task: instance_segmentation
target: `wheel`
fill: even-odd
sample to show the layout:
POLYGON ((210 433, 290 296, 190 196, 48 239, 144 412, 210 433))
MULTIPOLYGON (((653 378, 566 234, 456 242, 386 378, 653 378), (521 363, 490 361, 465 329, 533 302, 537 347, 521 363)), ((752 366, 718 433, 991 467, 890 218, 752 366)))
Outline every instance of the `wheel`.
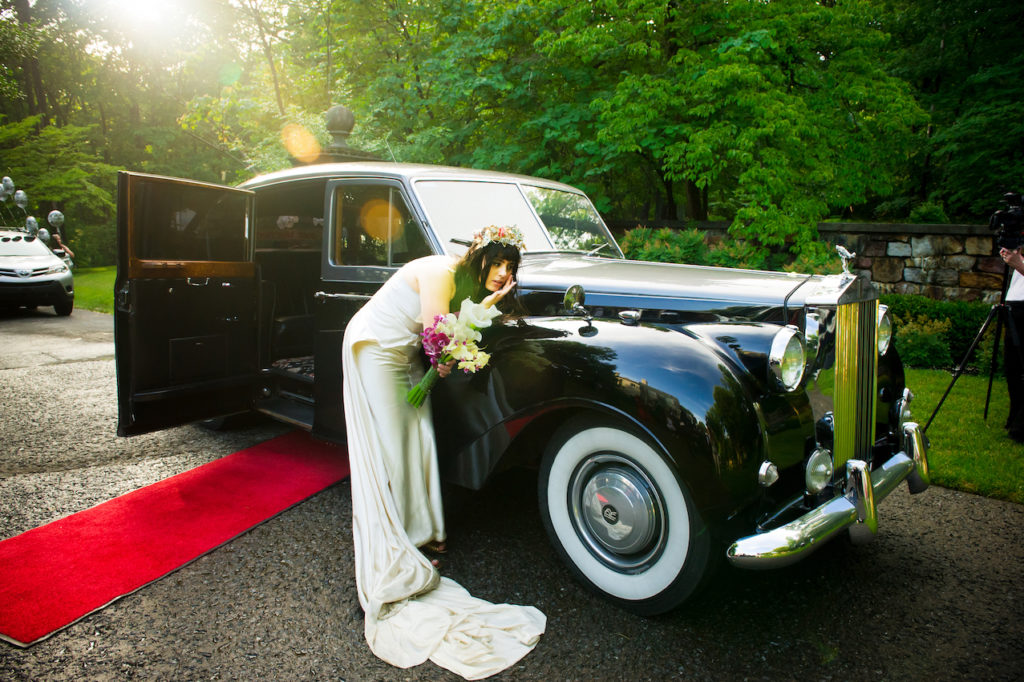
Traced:
POLYGON ((539 481, 540 512, 550 538, 561 558, 584 584, 624 608, 647 616, 668 611, 684 601, 699 586, 709 567, 710 539, 689 492, 668 460, 644 438, 622 426, 583 418, 566 423, 557 433, 543 456, 539 481))
POLYGON ((58 316, 67 316, 71 315, 73 308, 73 301, 69 301, 67 302, 59 303, 54 305, 54 310, 58 316))

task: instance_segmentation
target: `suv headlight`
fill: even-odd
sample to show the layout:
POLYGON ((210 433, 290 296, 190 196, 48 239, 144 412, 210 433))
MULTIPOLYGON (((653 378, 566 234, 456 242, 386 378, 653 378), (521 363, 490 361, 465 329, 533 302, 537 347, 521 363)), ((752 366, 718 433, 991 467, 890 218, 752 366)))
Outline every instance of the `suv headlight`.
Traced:
POLYGON ((769 365, 771 370, 780 386, 787 391, 793 391, 798 388, 802 380, 806 364, 805 348, 802 335, 796 328, 787 326, 780 329, 773 339, 769 356, 769 365))
POLYGON ((885 355, 889 348, 892 339, 893 325, 892 315, 890 313, 887 306, 880 304, 878 308, 877 334, 878 352, 880 356, 885 355))
POLYGON ((63 273, 68 271, 67 265, 63 263, 52 266, 48 268, 46 274, 58 274, 63 273))

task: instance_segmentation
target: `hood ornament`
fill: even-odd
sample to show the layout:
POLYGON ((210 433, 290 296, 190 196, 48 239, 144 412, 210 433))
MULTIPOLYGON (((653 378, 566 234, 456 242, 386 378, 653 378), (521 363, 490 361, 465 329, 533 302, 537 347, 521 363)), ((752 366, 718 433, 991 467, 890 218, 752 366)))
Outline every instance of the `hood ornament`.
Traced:
POLYGON ((850 266, 857 253, 851 252, 841 245, 836 244, 836 250, 842 261, 843 275, 846 276, 853 277, 854 275, 850 271, 850 266))

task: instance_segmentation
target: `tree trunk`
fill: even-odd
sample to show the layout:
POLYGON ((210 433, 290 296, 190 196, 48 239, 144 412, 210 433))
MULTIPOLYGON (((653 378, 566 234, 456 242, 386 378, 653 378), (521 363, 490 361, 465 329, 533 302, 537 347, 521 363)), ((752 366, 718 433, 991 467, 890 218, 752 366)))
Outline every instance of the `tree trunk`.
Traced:
POLYGON ((674 194, 674 186, 672 181, 659 173, 665 193, 665 201, 661 208, 660 214, 657 218, 671 220, 678 220, 678 209, 674 194))
MULTIPOLYGON (((38 60, 34 55, 24 59, 23 65, 25 76, 25 92, 29 108, 30 115, 40 114, 44 115, 44 120, 48 112, 46 95, 44 90, 38 60)), ((31 21, 31 14, 29 0, 14 0, 14 6, 19 25, 28 26, 31 21)))
POLYGON ((702 191, 693 180, 685 180, 686 196, 686 217, 690 220, 706 221, 708 219, 707 196, 706 186, 702 191))

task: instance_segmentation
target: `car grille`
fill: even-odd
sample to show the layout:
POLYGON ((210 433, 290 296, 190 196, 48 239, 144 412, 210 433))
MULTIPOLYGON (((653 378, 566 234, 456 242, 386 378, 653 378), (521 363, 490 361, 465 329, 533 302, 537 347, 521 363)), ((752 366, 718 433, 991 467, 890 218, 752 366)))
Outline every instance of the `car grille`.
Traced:
POLYGON ((869 460, 874 440, 877 387, 877 349, 876 330, 878 311, 878 300, 871 300, 840 305, 838 309, 836 347, 834 409, 834 462, 837 473, 851 459, 869 460))
MULTIPOLYGON (((13 277, 25 277, 18 272, 25 269, 17 268, 0 268, 0 276, 13 277)), ((29 276, 33 277, 46 274, 48 270, 48 266, 44 266, 31 269, 31 273, 29 276)))

